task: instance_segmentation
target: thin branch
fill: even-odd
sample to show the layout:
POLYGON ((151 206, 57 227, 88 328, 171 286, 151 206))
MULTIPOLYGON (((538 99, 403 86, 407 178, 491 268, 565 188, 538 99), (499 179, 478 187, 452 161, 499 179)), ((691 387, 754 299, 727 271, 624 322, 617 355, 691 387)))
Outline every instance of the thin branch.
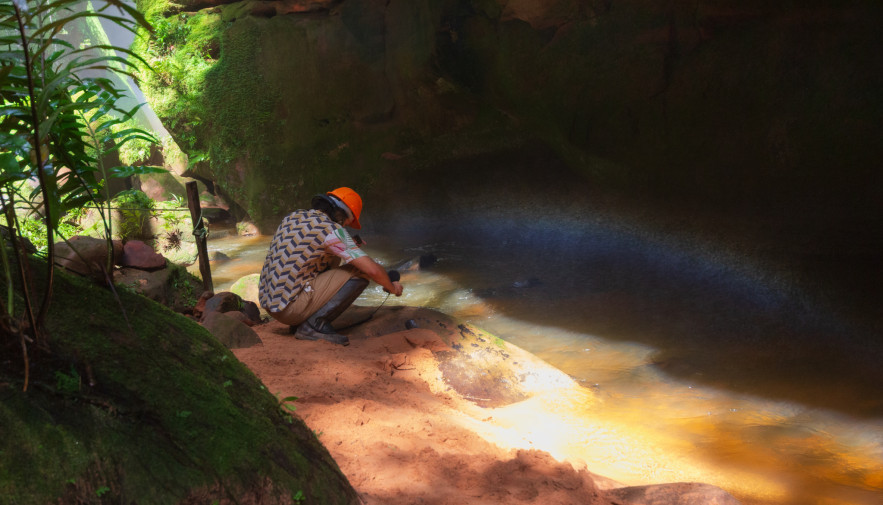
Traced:
MULTIPOLYGON (((37 165, 37 171, 38 179, 41 185, 44 201, 47 210, 46 214, 49 215, 50 197, 46 184, 45 163, 41 150, 42 144, 39 127, 39 117, 36 105, 36 98, 27 37, 21 11, 17 4, 13 2, 25 61, 25 68, 27 76, 27 83, 30 101, 30 109, 33 123, 34 141, 33 140, 37 165)), ((48 309, 54 276, 54 252, 52 230, 52 226, 47 224, 47 282, 42 303, 36 319, 32 324, 42 324, 48 309)), ((39 342, 39 326, 34 326, 32 330, 39 342)))
MULTIPOLYGON (((31 329, 36 339, 36 325, 27 282, 28 276, 26 272, 26 253, 22 250, 24 247, 23 240, 18 239, 19 236, 17 222, 15 218, 13 207, 14 199, 12 195, 9 195, 9 205, 5 206, 5 215, 9 232, 13 242, 13 250, 19 267, 18 271, 22 287, 22 291, 25 304, 25 311, 30 323, 31 329)), ((23 362, 25 371, 23 391, 27 391, 29 380, 29 358, 27 350, 26 335, 19 325, 17 333, 19 334, 23 357, 23 362)), ((14 320, 10 319, 10 323, 14 325, 14 320)))

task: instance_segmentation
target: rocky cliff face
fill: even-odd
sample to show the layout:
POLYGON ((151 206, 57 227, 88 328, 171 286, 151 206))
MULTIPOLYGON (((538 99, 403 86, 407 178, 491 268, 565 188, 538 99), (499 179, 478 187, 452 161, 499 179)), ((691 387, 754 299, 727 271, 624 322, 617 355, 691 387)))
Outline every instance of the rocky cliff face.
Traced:
POLYGON ((468 184, 494 192, 504 187, 509 197, 537 192, 535 182, 520 183, 521 175, 544 164, 543 159, 524 167, 511 160, 513 152, 544 153, 546 164, 560 168, 563 179, 542 188, 553 193, 575 183, 723 208, 822 214, 836 208, 857 216, 874 212, 881 197, 876 167, 883 152, 882 42, 875 22, 883 14, 880 2, 818 0, 813 2, 596 0, 489 0, 189 1, 141 0, 138 7, 158 26, 155 35, 139 49, 151 58, 159 72, 142 76, 152 106, 192 160, 192 174, 215 181, 220 190, 267 230, 274 227, 279 216, 321 189, 345 183, 381 200, 400 195, 405 180, 410 203, 450 201, 436 189, 440 179, 451 192, 461 187, 450 167, 469 166, 468 184), (499 177, 480 177, 482 170, 512 175, 501 187, 499 177))

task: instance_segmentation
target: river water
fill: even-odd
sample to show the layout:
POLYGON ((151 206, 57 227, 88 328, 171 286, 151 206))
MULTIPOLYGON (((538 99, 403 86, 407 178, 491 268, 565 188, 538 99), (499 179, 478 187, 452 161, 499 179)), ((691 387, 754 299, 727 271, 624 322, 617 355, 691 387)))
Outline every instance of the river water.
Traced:
MULTIPOLYGON (((764 269, 747 259, 709 245, 674 239, 631 225, 599 223, 568 231, 536 224, 518 227, 518 233, 486 231, 464 238, 436 241, 426 233, 392 239, 363 233, 370 254, 386 265, 421 257, 436 260, 426 268, 403 271, 404 296, 386 299, 379 287, 371 286, 356 303, 361 305, 402 304, 434 308, 467 321, 529 351, 570 375, 589 391, 593 400, 568 407, 568 421, 549 417, 530 429, 551 435, 543 448, 558 457, 585 462, 590 470, 630 485, 683 481, 702 481, 723 487, 747 504, 883 504, 883 399, 880 394, 883 345, 868 329, 850 320, 837 307, 787 282, 783 273, 764 269)), ((216 292, 227 288, 240 277, 259 272, 270 238, 217 237, 209 238, 209 248, 232 258, 211 266, 216 292)))

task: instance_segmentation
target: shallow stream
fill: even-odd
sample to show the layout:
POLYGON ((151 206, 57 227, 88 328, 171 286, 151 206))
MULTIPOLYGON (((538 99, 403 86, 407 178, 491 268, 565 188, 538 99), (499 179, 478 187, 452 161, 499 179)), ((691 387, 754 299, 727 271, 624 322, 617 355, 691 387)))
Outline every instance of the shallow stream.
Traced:
MULTIPOLYGON (((529 351, 570 375, 592 393, 584 404, 570 405, 563 418, 530 428, 549 437, 539 448, 559 457, 585 462, 590 470, 629 485, 700 480, 723 487, 747 504, 840 504, 877 505, 883 502, 883 404, 879 371, 883 349, 878 337, 849 321, 836 310, 744 259, 706 245, 677 242, 633 227, 600 225, 581 228, 578 232, 549 232, 539 223, 531 230, 524 227, 518 236, 485 234, 483 239, 440 242, 400 239, 393 241, 363 233, 370 254, 386 265, 422 257, 436 260, 428 268, 403 270, 404 296, 387 299, 378 286, 369 287, 356 304, 403 304, 437 309, 467 321, 529 351)), ((222 252, 232 259, 212 264, 216 292, 228 288, 237 278, 259 272, 270 238, 209 237, 210 253, 222 252)))

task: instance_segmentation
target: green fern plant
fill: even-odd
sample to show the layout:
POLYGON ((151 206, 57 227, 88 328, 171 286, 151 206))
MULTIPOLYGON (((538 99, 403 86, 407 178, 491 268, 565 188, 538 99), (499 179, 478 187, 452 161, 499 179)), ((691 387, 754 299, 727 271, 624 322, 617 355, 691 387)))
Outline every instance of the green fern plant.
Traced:
MULTIPOLYGON (((141 27, 150 30, 150 25, 139 12, 122 0, 83 2, 79 0, 43 1, 13 0, 0 2, 0 170, 0 204, 9 233, 0 245, 0 253, 7 296, 0 300, 0 332, 4 339, 18 339, 24 365, 24 391, 28 386, 28 345, 50 346, 42 327, 52 294, 54 263, 54 244, 65 215, 86 205, 100 207, 109 201, 109 195, 101 193, 107 177, 125 177, 144 169, 137 167, 104 167, 102 161, 103 155, 136 139, 155 141, 147 132, 136 128, 118 128, 135 115, 138 106, 125 110, 118 105, 125 92, 111 76, 133 76, 137 66, 146 63, 129 49, 106 44, 74 44, 64 39, 78 23, 99 18, 134 33, 141 27), (47 276, 42 286, 35 286, 34 277, 28 269, 21 238, 26 230, 13 209, 20 204, 33 208, 45 226, 47 276), (16 311, 13 280, 18 277, 24 308, 16 311), (21 181, 36 181, 34 190, 24 190, 21 181)), ((16 347, 5 341, 0 343, 0 353, 16 347)), ((106 221, 105 227, 108 243, 111 229, 106 221)))

